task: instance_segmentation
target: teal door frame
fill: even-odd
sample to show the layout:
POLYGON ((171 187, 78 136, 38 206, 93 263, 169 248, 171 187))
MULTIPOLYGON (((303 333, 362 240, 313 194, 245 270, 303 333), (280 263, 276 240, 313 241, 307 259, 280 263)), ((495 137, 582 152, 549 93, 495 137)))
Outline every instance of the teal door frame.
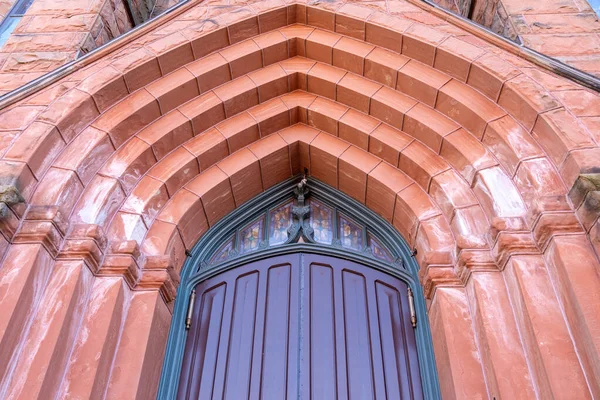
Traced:
POLYGON ((411 249, 393 226, 365 206, 341 192, 321 182, 311 178, 309 182, 312 197, 329 204, 366 226, 397 258, 397 262, 387 263, 377 258, 368 252, 355 252, 338 246, 313 243, 299 243, 285 244, 262 248, 257 251, 228 259, 221 263, 213 265, 207 261, 219 248, 239 227, 244 226, 267 210, 291 198, 293 191, 302 177, 293 177, 267 190, 241 206, 223 218, 203 235, 191 251, 182 269, 165 355, 158 395, 158 399, 172 399, 176 397, 187 334, 185 323, 192 290, 200 282, 232 268, 255 261, 280 255, 298 252, 320 254, 356 262, 384 272, 405 282, 413 291, 416 316, 418 321, 415 334, 423 392, 426 399, 441 399, 439 384, 425 299, 418 277, 419 267, 415 260, 411 249))

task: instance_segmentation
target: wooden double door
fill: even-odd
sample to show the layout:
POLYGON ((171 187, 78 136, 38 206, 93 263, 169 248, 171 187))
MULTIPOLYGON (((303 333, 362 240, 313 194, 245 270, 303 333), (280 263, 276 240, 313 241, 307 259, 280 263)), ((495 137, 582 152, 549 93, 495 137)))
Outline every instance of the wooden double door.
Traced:
POLYGON ((414 332, 411 324, 406 284, 390 275, 362 265, 345 260, 317 255, 296 253, 259 261, 230 270, 198 284, 192 325, 188 333, 178 394, 179 399, 289 399, 420 399, 422 394, 414 332))

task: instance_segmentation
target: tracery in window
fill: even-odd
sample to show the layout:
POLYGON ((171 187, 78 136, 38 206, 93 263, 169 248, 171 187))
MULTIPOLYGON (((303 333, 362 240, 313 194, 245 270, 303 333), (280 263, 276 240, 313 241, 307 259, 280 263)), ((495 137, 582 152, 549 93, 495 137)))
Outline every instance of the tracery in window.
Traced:
POLYGON ((321 203, 313 199, 310 203, 310 224, 314 231, 314 240, 319 243, 327 244, 331 244, 333 239, 333 210, 321 203))
POLYGON ((339 219, 339 235, 341 243, 343 247, 359 251, 363 248, 363 228, 346 217, 340 214, 339 219))
POLYGON ((263 237, 264 216, 250 224, 245 228, 241 230, 240 235, 240 253, 242 254, 257 250, 263 237))
POLYGON ((215 264, 227 260, 229 256, 234 249, 234 237, 232 236, 215 252, 210 261, 210 262, 215 264))
POLYGON ((293 204, 292 200, 270 212, 269 225, 269 245, 276 245, 284 243, 288 238, 287 230, 292 225, 292 209, 293 204))
POLYGON ((368 236, 369 247, 373 256, 384 261, 391 262, 393 261, 392 255, 390 253, 373 235, 369 233, 368 236))
POLYGON ((232 231, 227 240, 217 248, 205 264, 215 265, 224 262, 240 255, 271 247, 284 246, 296 243, 303 243, 307 245, 324 245, 337 247, 346 251, 359 252, 387 263, 394 263, 401 262, 399 257, 389 250, 382 240, 369 230, 368 224, 361 220, 360 216, 340 210, 330 202, 314 196, 306 198, 310 191, 306 186, 306 180, 294 188, 294 196, 270 208, 258 213, 247 223, 232 231))

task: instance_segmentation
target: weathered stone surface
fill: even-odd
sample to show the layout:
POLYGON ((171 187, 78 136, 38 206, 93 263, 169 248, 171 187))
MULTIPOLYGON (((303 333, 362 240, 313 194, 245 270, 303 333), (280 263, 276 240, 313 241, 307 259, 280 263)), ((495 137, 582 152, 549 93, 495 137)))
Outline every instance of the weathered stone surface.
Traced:
POLYGON ((114 363, 113 370, 106 393, 107 398, 134 398, 147 399, 156 397, 157 386, 156 381, 159 379, 171 316, 169 311, 158 292, 139 292, 134 294, 131 300, 126 321, 121 334, 121 338, 114 363), (144 355, 139 357, 140 351, 144 355))
MULTIPOLYGON (((600 172, 598 173, 589 173, 581 174, 575 182, 569 193, 569 197, 575 207, 579 207, 589 192, 597 191, 600 190, 600 172)), ((600 159, 598 163, 598 167, 600 170, 600 159)))
POLYGON ((151 18, 153 18, 159 15, 165 11, 170 7, 171 7, 179 2, 179 0, 156 0, 154 5, 154 9, 152 11, 151 18))
MULTIPOLYGON (((583 172, 594 174, 598 157, 596 125, 600 108, 597 96, 402 0, 347 4, 336 15, 337 2, 309 6, 260 1, 248 7, 216 1, 205 2, 52 86, 0 113, 1 148, 0 177, 6 177, 6 200, 18 199, 11 184, 32 204, 11 204, 0 227, 0 302, 9 312, 0 323, 19 333, 1 346, 0 365, 14 366, 26 384, 10 379, 3 393, 35 397, 41 392, 84 398, 155 398, 173 303, 186 255, 205 231, 247 200, 303 169, 385 217, 414 247, 427 303, 443 393, 448 398, 513 398, 520 393, 561 398, 571 393, 565 382, 573 381, 577 398, 597 397, 598 387, 584 384, 598 364, 597 280, 598 221, 588 212, 592 190, 572 196, 581 225, 566 198, 567 187, 583 172), (22 302, 28 320, 13 320, 15 304, 22 302), (548 114, 563 116, 560 121, 532 129, 548 114), (25 327, 32 320, 48 323, 48 332, 25 327), (576 147, 565 141, 575 134, 589 138, 576 147), (333 37, 332 43, 306 43, 306 38, 333 37), (1 362, 17 348, 27 349, 10 362, 1 362), (252 63, 239 63, 251 47, 252 63), (56 257, 60 267, 49 273, 56 257), (56 299, 69 304, 59 310, 56 299), (366 65, 376 59, 377 71, 366 65), (209 81, 218 74, 218 88, 209 81), (27 139, 32 130, 37 141, 27 139)), ((126 25, 120 2, 75 1, 56 5, 34 9, 33 17, 45 17, 44 28, 53 29, 51 12, 74 12, 68 33, 87 33, 83 47, 90 49, 120 33, 126 25), (99 15, 89 26, 87 20, 83 16, 99 15)), ((515 24, 499 2, 494 13, 503 17, 502 31, 515 24)), ((157 12, 160 3, 143 3, 146 12, 157 12)), ((12 66, 11 55, 0 59, 1 68, 12 66)), ((463 13, 469 1, 453 3, 463 13)), ((530 13, 523 12, 518 22, 525 24, 530 13)), ((478 18, 493 19, 487 8, 478 18)))
MULTIPOLYGON (((75 59, 76 51, 68 52, 47 52, 40 51, 36 52, 17 52, 9 54, 6 62, 1 71, 12 74, 6 77, 8 86, 2 86, 13 89, 19 86, 11 85, 10 79, 13 73, 19 73, 26 72, 39 74, 54 70, 61 65, 75 59)), ((28 75, 33 79, 38 76, 28 75)), ((26 83, 21 80, 20 84, 26 83)))
POLYGON ((0 365, 0 382, 4 382, 9 378, 8 372, 15 362, 10 361, 16 349, 27 337, 29 326, 39 305, 52 269, 53 262, 50 256, 41 245, 31 244, 12 245, 8 253, 8 260, 4 262, 0 271, 0 305, 4 311, 0 314, 0 357, 3 361, 0 365))
POLYGON ((0 185, 0 202, 10 205, 10 204, 14 204, 25 201, 19 191, 17 187, 13 185, 0 185))
POLYGON ((435 3, 451 11, 471 19, 496 33, 540 52, 559 59, 573 66, 589 73, 596 74, 600 72, 599 62, 594 61, 600 57, 600 40, 597 35, 600 31, 600 23, 597 16, 585 1, 565 0, 536 1, 530 0, 521 1, 516 0, 434 0, 435 3), (592 56, 595 60, 589 60, 592 56))

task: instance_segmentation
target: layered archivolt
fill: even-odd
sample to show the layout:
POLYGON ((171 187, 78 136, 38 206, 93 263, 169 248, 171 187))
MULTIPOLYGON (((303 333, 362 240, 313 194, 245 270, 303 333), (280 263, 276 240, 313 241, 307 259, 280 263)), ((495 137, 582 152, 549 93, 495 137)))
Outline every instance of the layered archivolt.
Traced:
MULTIPOLYGON (((571 149, 580 147, 597 152, 593 138, 580 132, 563 132, 549 122, 551 115, 538 113, 560 106, 553 98, 529 94, 542 91, 541 86, 492 52, 486 44, 424 29, 417 24, 405 26, 390 16, 383 16, 358 6, 346 5, 336 14, 313 7, 290 6, 249 17, 245 11, 220 14, 215 21, 208 19, 199 26, 181 22, 182 32, 173 32, 171 25, 163 28, 168 35, 154 41, 151 35, 139 40, 141 48, 133 46, 87 72, 91 75, 55 101, 14 143, 4 158, 28 162, 29 169, 21 171, 25 194, 35 206, 58 205, 62 216, 72 215, 71 222, 98 225, 112 242, 133 240, 144 249, 143 240, 163 208, 195 177, 216 164, 219 171, 239 151, 299 122, 318 130, 333 148, 318 149, 341 161, 350 154, 365 162, 355 188, 339 182, 346 173, 342 161, 317 167, 308 162, 310 173, 369 205, 367 175, 376 167, 371 164, 384 162, 415 184, 412 195, 398 211, 406 216, 396 219, 394 210, 376 210, 396 226, 410 244, 416 246, 423 266, 438 264, 463 268, 490 267, 506 261, 504 242, 512 242, 511 231, 523 235, 520 246, 533 250, 543 247, 549 236, 534 234, 543 212, 561 212, 562 230, 578 229, 576 218, 563 215, 571 209, 565 199, 566 188, 555 168, 564 168, 563 179, 573 180, 571 149), (185 39, 194 25, 196 40, 185 39), (434 256, 438 247, 445 256, 434 256)), ((286 141, 292 159, 299 146, 288 132, 286 141)), ((191 248, 201 231, 190 239, 183 235, 185 248, 191 248)), ((256 157, 259 166, 265 162, 248 148, 240 154, 256 157)), ((257 193, 266 188, 262 181, 248 192, 257 193)), ((401 191, 391 183, 387 188, 401 199, 401 191)), ((175 263, 178 268, 184 257, 179 248, 175 263)), ((308 144, 312 152, 322 140, 308 144)), ((272 182, 290 175, 281 173, 272 182)), ((244 202, 237 196, 234 207, 244 202)))
MULTIPOLYGON (((307 167, 311 175, 343 191, 372 208, 395 225, 411 246, 416 246, 421 266, 437 265, 452 268, 494 267, 506 257, 500 232, 531 232, 549 197, 554 212, 570 210, 566 200, 555 202, 567 190, 535 139, 507 111, 471 86, 483 85, 482 69, 473 68, 470 86, 457 79, 467 80, 463 56, 439 52, 439 59, 456 58, 447 64, 437 60, 438 70, 409 57, 412 48, 424 50, 425 44, 404 38, 410 44, 402 55, 380 46, 393 43, 378 36, 371 43, 310 26, 295 23, 228 46, 226 27, 209 34, 212 53, 196 60, 184 55, 185 44, 166 53, 121 76, 111 69, 103 70, 87 79, 97 82, 91 98, 75 88, 71 96, 86 99, 61 119, 29 157, 45 161, 30 168, 41 180, 30 202, 37 205, 59 205, 62 215, 73 215, 70 222, 99 225, 111 242, 135 241, 148 256, 171 254, 171 264, 179 271, 185 253, 208 227, 216 222, 203 191, 188 189, 208 173, 231 182, 232 203, 218 214, 219 218, 261 191, 307 167), (296 168, 264 167, 273 157, 275 138, 287 145, 288 159, 296 159, 296 168), (198 229, 193 233, 172 216, 165 217, 182 195, 188 204, 194 193, 195 205, 182 218, 198 229), (86 128, 78 122, 92 115, 82 110, 92 99, 102 112, 86 128), (249 169, 262 170, 263 180, 244 181, 240 189, 234 184, 236 176, 248 174, 249 169), (107 96, 125 95, 124 84, 129 90, 141 87, 112 106, 107 96), (169 74, 157 79, 148 77, 154 63, 169 74), (389 194, 383 205, 378 193, 370 188, 378 184, 389 194), (535 169, 543 165, 546 177, 539 182, 535 169), (310 140, 293 132, 315 131, 310 140), (105 86, 97 84, 99 77, 112 78, 105 86), (169 239, 160 246, 155 243, 166 235, 170 231, 169 239), (303 159, 298 153, 303 146, 309 149, 303 159), (175 69, 175 61, 191 61, 175 69), (395 174, 380 174, 385 167, 395 174), (310 162, 324 157, 329 162, 310 162), (307 126, 287 128, 299 123, 307 126), (240 196, 239 190, 252 195, 240 196)), ((9 158, 33 129, 39 130, 35 122, 8 152, 9 158)), ((528 246, 535 249, 540 243, 530 237, 528 246)), ((65 107, 62 97, 53 107, 65 107)), ((458 283, 462 271, 452 273, 458 283)), ((420 60, 426 52, 411 54, 420 60)), ((90 91, 88 82, 79 85, 90 91)), ((124 60, 112 63, 118 68, 124 60)))

